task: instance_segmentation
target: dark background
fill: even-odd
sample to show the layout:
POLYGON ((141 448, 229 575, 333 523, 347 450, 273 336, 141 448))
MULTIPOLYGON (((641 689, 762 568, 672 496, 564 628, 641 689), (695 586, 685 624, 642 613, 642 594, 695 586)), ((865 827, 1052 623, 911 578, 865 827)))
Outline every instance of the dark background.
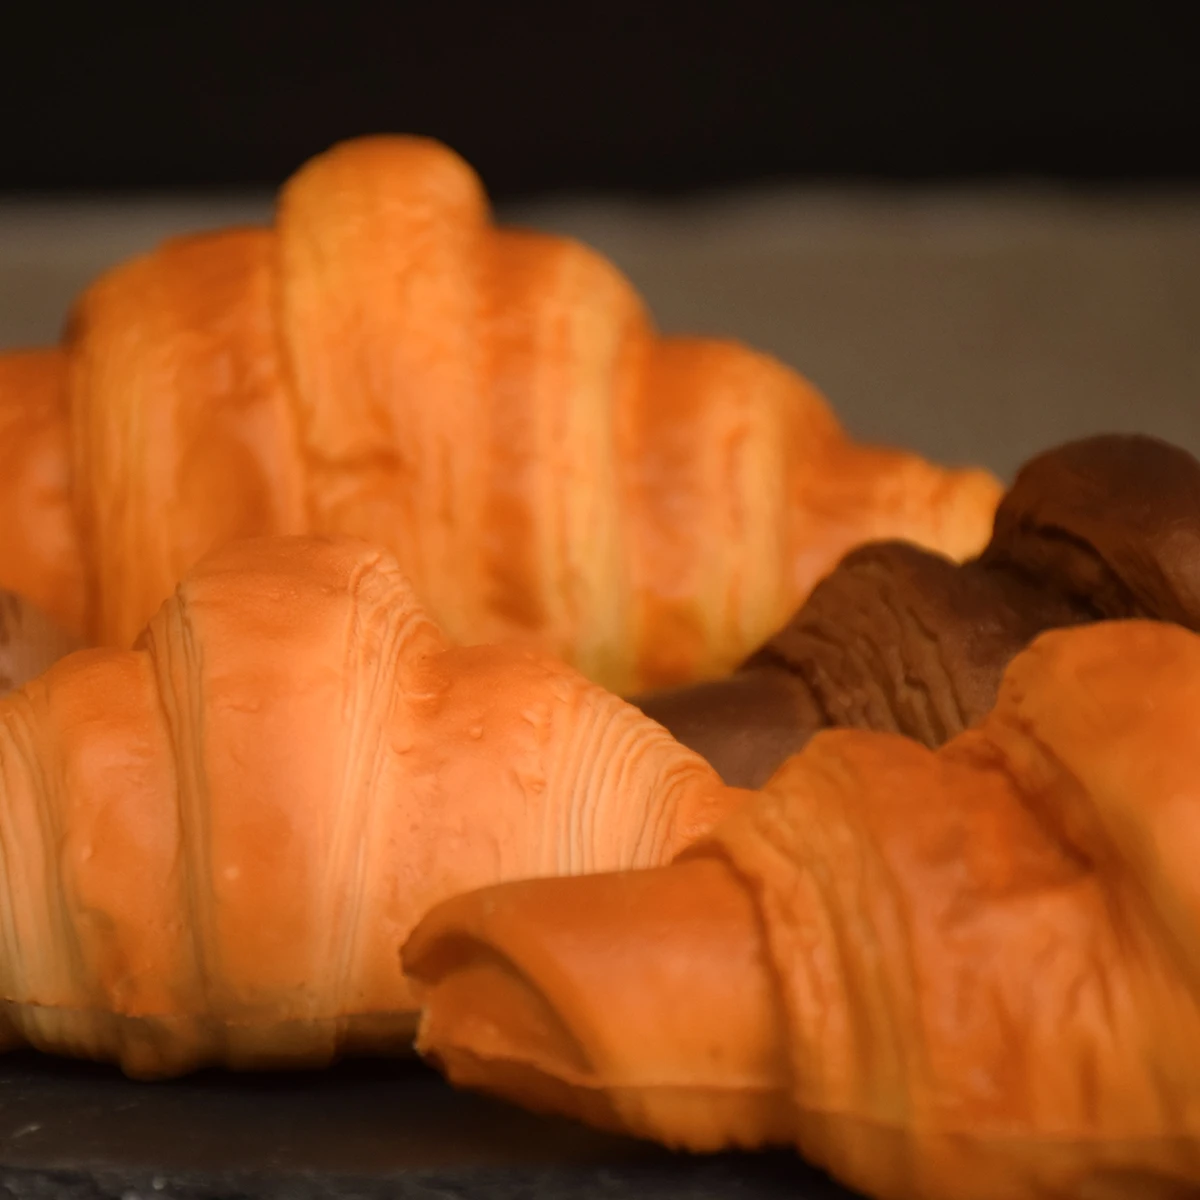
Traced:
POLYGON ((564 189, 669 192, 762 179, 1047 176, 1071 181, 1190 180, 1200 176, 1196 6, 1086 2, 997 4, 934 0, 923 3, 804 0, 758 3, 494 3, 428 2, 161 6, 138 13, 113 3, 6 7, 0 63, 0 105, 7 116, 0 166, 0 192, 219 188, 276 184, 310 155, 347 136, 384 131, 426 133, 446 140, 474 164, 500 201, 564 189))

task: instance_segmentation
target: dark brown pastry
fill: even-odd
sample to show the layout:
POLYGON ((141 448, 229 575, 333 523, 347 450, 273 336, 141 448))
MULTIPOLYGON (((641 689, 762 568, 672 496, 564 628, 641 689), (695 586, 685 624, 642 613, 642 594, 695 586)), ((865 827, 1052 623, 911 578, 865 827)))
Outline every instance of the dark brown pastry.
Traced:
POLYGON ((978 558, 960 564, 905 542, 874 543, 854 550, 819 584, 792 620, 728 679, 645 695, 633 701, 682 741, 705 756, 729 784, 758 788, 820 728, 844 727, 901 733, 937 748, 992 709, 1004 669, 1015 655, 1044 630, 1109 619, 1151 618, 1200 629, 1200 462, 1178 447, 1141 435, 1102 435, 1068 444, 1035 457, 1023 468, 998 509, 991 541, 978 558))

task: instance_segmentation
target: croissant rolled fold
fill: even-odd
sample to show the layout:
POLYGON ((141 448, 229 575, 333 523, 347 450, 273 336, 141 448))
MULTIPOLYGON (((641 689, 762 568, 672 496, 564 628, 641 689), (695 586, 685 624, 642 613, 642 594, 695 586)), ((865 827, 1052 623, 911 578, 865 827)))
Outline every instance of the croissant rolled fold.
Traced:
POLYGON ((130 1074, 162 1077, 209 1063, 237 1067, 321 1064, 344 1052, 408 1050, 417 1006, 395 951, 427 908, 447 896, 495 881, 663 863, 733 809, 746 794, 725 788, 707 765, 639 712, 557 661, 527 650, 453 646, 422 610, 393 557, 356 539, 282 539, 241 541, 210 556, 187 577, 132 650, 80 650, 0 701, 0 1043, 118 1062, 130 1074))
POLYGON ((176 240, 103 276, 76 304, 62 348, 0 357, 0 581, 88 640, 125 648, 198 559, 236 537, 309 533, 355 535, 391 550, 436 620, 458 643, 524 642, 554 653, 621 693, 724 673, 774 631, 847 548, 875 537, 902 537, 961 558, 985 543, 1000 486, 983 471, 945 471, 913 455, 858 445, 846 437, 822 397, 784 365, 732 342, 659 336, 631 284, 603 259, 571 240, 493 226, 480 180, 456 154, 423 138, 379 137, 350 142, 312 160, 283 187, 273 228, 231 230, 176 240))
POLYGON ((822 732, 744 807, 670 866, 583 879, 516 882, 447 900, 420 923, 403 955, 425 998, 418 1046, 457 1083, 696 1151, 787 1142, 846 1184, 887 1200, 1184 1197, 1200 1191, 1200 755, 1200 636, 1171 624, 1127 620, 1046 633, 1011 663, 992 714, 936 752, 892 733, 822 732))

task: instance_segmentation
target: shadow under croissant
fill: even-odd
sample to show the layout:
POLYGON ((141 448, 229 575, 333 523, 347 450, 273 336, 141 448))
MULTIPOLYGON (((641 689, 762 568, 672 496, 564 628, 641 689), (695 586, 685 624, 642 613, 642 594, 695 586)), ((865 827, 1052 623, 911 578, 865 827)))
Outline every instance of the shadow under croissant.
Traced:
POLYGON ((992 538, 979 557, 960 564, 906 542, 873 543, 851 551, 781 631, 726 679, 640 695, 631 701, 708 760, 731 786, 761 787, 788 756, 798 751, 821 729, 841 727, 896 732, 936 748, 982 719, 994 704, 1004 669, 1013 657, 1043 631, 1104 620, 1148 617, 1200 630, 1200 464, 1185 451, 1151 437, 1103 434, 1049 450, 1026 463, 998 508, 992 538))

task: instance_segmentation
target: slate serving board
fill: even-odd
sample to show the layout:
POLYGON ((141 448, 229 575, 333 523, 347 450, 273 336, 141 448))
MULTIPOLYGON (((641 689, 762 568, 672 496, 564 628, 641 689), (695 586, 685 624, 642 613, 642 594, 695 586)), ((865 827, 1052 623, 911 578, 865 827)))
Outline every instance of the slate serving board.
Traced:
POLYGON ((137 1084, 111 1069, 22 1053, 0 1057, 0 1196, 17 1200, 228 1200, 348 1198, 414 1200, 566 1200, 625 1197, 652 1200, 850 1200, 851 1195, 789 1153, 696 1157, 671 1154, 649 1144, 598 1134, 573 1123, 542 1119, 485 1098, 455 1092, 431 1071, 414 1062, 357 1062, 318 1073, 247 1076, 207 1073, 172 1083, 137 1084))

